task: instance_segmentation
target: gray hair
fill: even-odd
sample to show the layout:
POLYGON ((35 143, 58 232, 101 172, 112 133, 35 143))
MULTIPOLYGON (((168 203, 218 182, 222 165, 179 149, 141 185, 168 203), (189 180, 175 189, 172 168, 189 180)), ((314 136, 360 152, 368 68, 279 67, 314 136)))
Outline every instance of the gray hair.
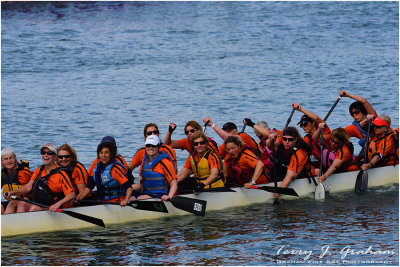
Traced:
MULTIPOLYGON (((4 148, 1 152, 1 158, 3 158, 3 156, 13 155, 15 157, 17 165, 21 163, 19 162, 16 154, 13 149, 9 148, 11 147, 8 147, 4 148)), ((3 163, 1 163, 1 167, 4 168, 3 163)))
POLYGON ((381 114, 379 117, 385 121, 389 123, 390 126, 391 124, 391 119, 388 115, 384 114, 381 114))
POLYGON ((257 121, 255 124, 264 128, 268 130, 271 130, 267 122, 265 121, 257 121))

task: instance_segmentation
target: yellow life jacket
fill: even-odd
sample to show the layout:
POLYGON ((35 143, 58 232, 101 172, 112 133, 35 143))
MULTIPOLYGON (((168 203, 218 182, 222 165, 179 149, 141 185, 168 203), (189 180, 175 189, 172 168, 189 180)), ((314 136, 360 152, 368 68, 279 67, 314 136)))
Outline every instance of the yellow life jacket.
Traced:
MULTIPOLYGON (((193 171, 195 178, 198 183, 203 182, 208 178, 211 173, 211 171, 210 167, 208 163, 208 159, 211 153, 213 153, 211 149, 208 149, 201 159, 200 160, 198 164, 197 165, 194 159, 194 154, 190 155, 190 159, 191 167, 193 171)), ((206 186, 205 188, 210 188, 223 187, 224 185, 223 174, 224 173, 220 172, 216 180, 211 184, 206 186)))

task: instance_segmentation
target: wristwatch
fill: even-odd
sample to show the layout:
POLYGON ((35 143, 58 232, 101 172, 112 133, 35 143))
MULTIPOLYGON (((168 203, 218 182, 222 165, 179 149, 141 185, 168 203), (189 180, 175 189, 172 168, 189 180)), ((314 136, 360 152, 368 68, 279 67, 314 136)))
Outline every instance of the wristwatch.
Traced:
POLYGON ((251 183, 254 185, 257 183, 253 180, 251 180, 251 183))

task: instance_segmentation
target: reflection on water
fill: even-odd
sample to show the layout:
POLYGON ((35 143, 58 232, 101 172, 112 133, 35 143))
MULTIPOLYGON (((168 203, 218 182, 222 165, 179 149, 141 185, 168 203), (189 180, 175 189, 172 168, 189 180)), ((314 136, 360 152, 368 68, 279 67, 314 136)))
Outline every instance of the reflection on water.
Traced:
MULTIPOLYGON (((341 261, 343 256, 342 250, 347 247, 355 251, 367 250, 370 245, 374 251, 398 251, 398 186, 392 188, 372 191, 364 195, 356 195, 352 192, 331 195, 323 202, 316 201, 311 197, 297 200, 283 201, 281 205, 261 204, 218 211, 208 212, 205 217, 181 216, 157 220, 107 226, 106 230, 95 228, 85 230, 39 234, 2 239, 2 264, 9 265, 84 265, 88 264, 121 265, 245 265, 251 264, 264 265, 278 264, 279 261, 299 261, 307 256, 294 253, 282 253, 294 250, 303 252, 312 250, 308 258, 312 261, 318 261, 323 249, 328 248, 330 253, 325 259, 341 261)), ((398 255, 353 255, 347 254, 344 260, 383 260, 398 263, 398 255)))

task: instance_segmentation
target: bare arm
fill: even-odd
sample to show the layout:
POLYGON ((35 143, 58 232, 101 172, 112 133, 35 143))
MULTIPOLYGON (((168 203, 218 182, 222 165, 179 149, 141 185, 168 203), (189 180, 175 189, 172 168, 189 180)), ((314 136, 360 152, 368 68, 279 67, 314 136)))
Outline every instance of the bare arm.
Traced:
MULTIPOLYGON (((294 171, 288 169, 285 177, 280 186, 280 187, 287 188, 290 184, 291 182, 297 178, 298 174, 296 172, 292 172, 294 171)), ((281 195, 280 194, 274 193, 274 197, 277 198, 281 195)))
POLYGON ((211 118, 207 117, 206 116, 203 120, 204 123, 207 123, 207 126, 209 126, 224 140, 226 140, 227 137, 231 136, 231 134, 226 132, 222 129, 217 126, 213 123, 211 118))
POLYGON ((179 173, 177 175, 177 182, 179 183, 183 181, 186 177, 192 173, 192 171, 193 170, 189 169, 183 167, 179 173))
MULTIPOLYGON (((252 181, 257 182, 257 180, 262 173, 264 166, 263 162, 260 160, 258 160, 257 164, 256 162, 255 170, 251 179, 252 181)), ((244 184, 244 188, 250 188, 253 184, 251 181, 249 182, 244 184)))
POLYGON ((375 110, 369 102, 364 98, 360 96, 356 95, 350 94, 344 90, 341 90, 339 93, 340 96, 343 97, 348 97, 353 99, 362 103, 366 110, 368 114, 372 114, 377 115, 377 114, 375 110))
POLYGON ((319 123, 323 121, 319 116, 314 113, 303 108, 300 104, 296 103, 292 103, 292 108, 296 109, 296 110, 301 112, 308 116, 309 117, 317 123, 319 123))
POLYGON ((322 176, 318 177, 318 180, 321 182, 323 182, 332 174, 343 164, 343 160, 339 159, 335 159, 332 164, 329 168, 322 176))

